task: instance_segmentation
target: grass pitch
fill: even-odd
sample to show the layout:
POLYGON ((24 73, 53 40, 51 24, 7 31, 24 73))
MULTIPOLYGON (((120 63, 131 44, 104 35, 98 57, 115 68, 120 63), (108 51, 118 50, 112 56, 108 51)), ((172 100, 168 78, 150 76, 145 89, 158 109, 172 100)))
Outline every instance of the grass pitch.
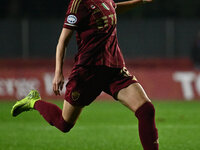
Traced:
MULTIPOLYGON (((138 134, 137 120, 133 113, 117 102, 95 102, 88 107, 85 108, 75 126, 70 132, 66 134, 61 132, 44 121, 37 111, 26 112, 15 118, 11 117, 10 112, 12 106, 15 102, 0 102, 0 150, 142 150, 138 134)), ((156 117, 157 127, 159 132, 160 150, 200 150, 200 146, 199 142, 200 138, 200 102, 196 101, 190 102, 185 102, 153 102, 156 109, 156 117)), ((61 107, 62 107, 62 102, 55 102, 61 107)))

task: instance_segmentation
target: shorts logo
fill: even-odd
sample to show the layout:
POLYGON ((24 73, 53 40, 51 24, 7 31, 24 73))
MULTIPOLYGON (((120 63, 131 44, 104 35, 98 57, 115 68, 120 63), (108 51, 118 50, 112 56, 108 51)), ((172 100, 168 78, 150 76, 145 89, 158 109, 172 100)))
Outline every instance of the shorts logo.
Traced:
POLYGON ((137 79, 134 75, 132 79, 132 80, 137 81, 137 79))
POLYGON ((132 76, 131 75, 127 69, 126 67, 123 67, 120 72, 123 76, 128 77, 132 76))
POLYGON ((77 21, 77 17, 74 15, 69 15, 67 18, 67 22, 71 24, 75 24, 77 21))
POLYGON ((77 101, 79 99, 80 95, 80 93, 76 91, 74 91, 73 93, 72 91, 71 97, 73 101, 77 101))

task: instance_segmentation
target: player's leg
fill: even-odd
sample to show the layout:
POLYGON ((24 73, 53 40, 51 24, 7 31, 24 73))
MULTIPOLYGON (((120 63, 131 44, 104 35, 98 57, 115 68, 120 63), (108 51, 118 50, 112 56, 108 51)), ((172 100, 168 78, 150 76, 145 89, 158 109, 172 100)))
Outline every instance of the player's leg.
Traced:
POLYGON ((137 109, 145 103, 148 102, 150 102, 150 99, 149 99, 141 85, 138 83, 134 83, 125 88, 121 89, 118 93, 117 97, 119 101, 130 109, 131 111, 136 112, 137 109))
MULTIPOLYGON (((72 71, 72 76, 71 74, 70 79, 66 86, 65 99, 63 107, 63 111, 57 106, 54 104, 40 100, 41 99, 38 92, 34 90, 29 93, 27 97, 17 102, 13 107, 11 111, 12 116, 16 116, 20 114, 21 112, 28 111, 32 109, 35 109, 40 112, 40 113, 44 118, 47 122, 61 130, 63 132, 68 132, 74 125, 83 107, 90 104, 101 92, 102 91, 99 87, 99 86, 101 87, 102 82, 98 83, 100 85, 98 86, 96 86, 98 79, 97 75, 99 74, 96 69, 88 68, 79 68, 76 70, 72 71)), ((102 77, 100 74, 98 78, 102 77)))
POLYGON ((83 107, 78 106, 74 106, 70 104, 70 103, 65 100, 64 100, 62 113, 63 119, 67 122, 72 123, 70 124, 75 124, 83 108, 83 107))
POLYGON ((78 106, 74 106, 70 104, 66 101, 64 101, 63 110, 63 112, 57 105, 44 101, 42 101, 38 91, 34 90, 31 90, 31 91, 25 98, 21 100, 16 102, 11 111, 11 115, 15 117, 22 113, 22 112, 27 111, 34 109, 40 112, 40 113, 47 122, 52 125, 56 127, 62 131, 63 132, 68 132, 74 125, 82 109, 82 107, 78 106))
POLYGON ((34 108, 39 111, 44 118, 52 125, 53 125, 59 129, 64 132, 67 132, 73 127, 81 112, 83 107, 90 104, 100 93, 101 91, 95 86, 96 80, 95 75, 91 74, 92 73, 90 70, 88 74, 88 68, 77 68, 79 69, 74 68, 77 70, 72 71, 72 73, 69 78, 70 79, 67 84, 66 87, 65 98, 62 111, 60 108, 53 104, 42 101, 37 101, 34 108))
POLYGON ((142 87, 139 83, 133 83, 127 87, 120 90, 118 93, 117 97, 120 102, 126 106, 132 111, 135 112, 136 117, 138 118, 139 124, 139 133, 141 142, 143 146, 144 150, 158 150, 158 134, 155 123, 155 110, 153 105, 150 101, 142 87))
POLYGON ((47 102, 39 100, 39 101, 36 102, 34 108, 40 112, 40 113, 47 122, 52 125, 59 129, 60 131, 65 132, 69 132, 72 127, 73 127, 75 123, 78 118, 79 114, 81 113, 82 107, 76 106, 74 106, 69 103, 65 100, 64 99, 63 110, 61 110, 57 105, 47 102))

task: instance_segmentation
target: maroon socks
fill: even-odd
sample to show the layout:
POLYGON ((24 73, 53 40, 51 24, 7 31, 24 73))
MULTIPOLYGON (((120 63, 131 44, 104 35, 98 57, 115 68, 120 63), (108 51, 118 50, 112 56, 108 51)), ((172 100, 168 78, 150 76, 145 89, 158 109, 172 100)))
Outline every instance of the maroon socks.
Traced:
POLYGON ((155 110, 153 104, 149 102, 147 102, 141 106, 135 113, 135 114, 139 121, 139 134, 141 142, 143 146, 144 150, 158 150, 158 134, 155 123, 155 110))
MULTIPOLYGON (((139 121, 139 134, 141 142, 143 146, 144 150, 158 150, 158 134, 155 123, 155 111, 154 107, 151 102, 147 102, 141 106, 135 113, 135 114, 139 121)), ((65 121, 62 116, 62 110, 57 106, 53 104, 40 100, 36 102, 34 108, 40 112, 40 113, 48 123, 56 127, 63 132, 68 132, 74 125, 65 121)))
POLYGON ((66 122, 63 118, 62 115, 62 110, 57 106, 51 103, 46 102, 41 100, 40 100, 36 102, 34 106, 35 109, 38 110, 43 117, 50 125, 54 126, 63 132, 67 132, 71 130, 70 129, 75 125, 66 122))

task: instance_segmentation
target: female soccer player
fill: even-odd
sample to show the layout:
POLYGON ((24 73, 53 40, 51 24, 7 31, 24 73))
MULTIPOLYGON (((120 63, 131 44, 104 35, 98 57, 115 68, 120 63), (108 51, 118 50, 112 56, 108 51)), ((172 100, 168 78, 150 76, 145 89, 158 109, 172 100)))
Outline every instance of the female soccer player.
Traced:
MULTIPOLYGON (((55 105, 41 100, 39 94, 36 90, 32 90, 25 98, 15 104, 11 112, 12 116, 16 116, 22 112, 32 109, 38 110, 45 120, 63 132, 68 132, 74 125, 83 108, 88 105, 103 91, 107 93, 133 111, 138 119, 139 123, 139 133, 141 142, 144 150, 158 150, 158 135, 155 123, 155 109, 145 92, 134 76, 129 73, 125 66, 124 60, 118 45, 116 26, 117 21, 116 14, 133 8, 136 4, 145 2, 141 0, 134 0, 117 3, 116 4, 111 0, 71 0, 67 12, 63 27, 57 47, 56 56, 55 76, 53 82, 53 90, 56 95, 60 95, 60 91, 62 90, 64 82, 63 69, 63 61, 66 47, 74 31, 76 31, 76 36, 78 47, 78 52, 75 58, 75 63, 69 78, 69 81, 66 86, 65 98, 62 110, 55 105)), ((147 2, 151 2, 151 0, 144 0, 147 2)))

